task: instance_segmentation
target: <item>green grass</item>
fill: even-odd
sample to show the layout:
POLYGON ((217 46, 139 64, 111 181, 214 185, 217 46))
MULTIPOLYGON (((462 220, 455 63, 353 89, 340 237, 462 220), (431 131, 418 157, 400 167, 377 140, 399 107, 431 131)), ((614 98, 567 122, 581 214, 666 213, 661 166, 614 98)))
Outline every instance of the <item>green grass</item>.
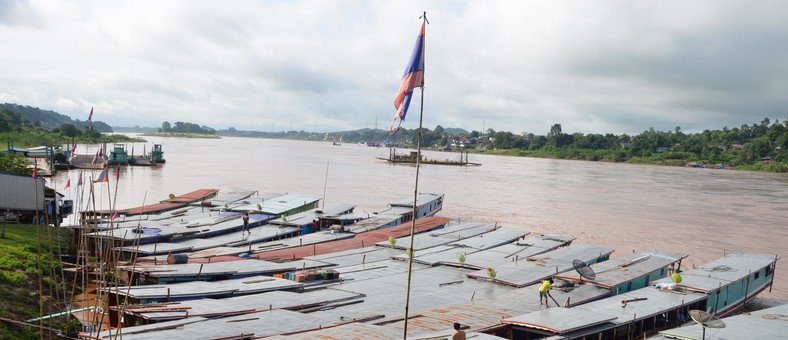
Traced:
MULTIPOLYGON (((31 319, 39 316, 38 237, 41 241, 41 262, 44 297, 44 314, 59 312, 54 296, 54 290, 63 291, 63 281, 50 276, 53 271, 59 275, 61 266, 58 256, 59 252, 74 253, 74 244, 70 230, 64 228, 44 227, 38 228, 33 225, 7 224, 4 238, 0 238, 0 289, 0 317, 20 321, 31 319)), ((17 325, 0 321, 0 339, 38 339, 37 328, 17 325)), ((69 322, 66 318, 62 317, 57 320, 45 321, 44 326, 59 329, 65 329, 63 322, 69 322)))

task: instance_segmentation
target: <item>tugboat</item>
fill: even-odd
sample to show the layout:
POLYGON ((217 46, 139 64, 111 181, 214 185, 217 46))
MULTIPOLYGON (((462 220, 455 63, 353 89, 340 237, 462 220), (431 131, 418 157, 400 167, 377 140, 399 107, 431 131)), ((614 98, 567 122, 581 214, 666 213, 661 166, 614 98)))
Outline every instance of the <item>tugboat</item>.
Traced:
POLYGON ((125 165, 129 164, 129 159, 127 153, 123 144, 113 144, 113 148, 110 152, 109 158, 107 161, 108 164, 113 165, 125 165))
POLYGON ((166 161, 163 156, 162 145, 160 144, 154 144, 153 150, 149 154, 145 154, 145 153, 141 156, 134 156, 132 152, 132 158, 129 160, 129 164, 137 166, 152 166, 165 163, 166 161))

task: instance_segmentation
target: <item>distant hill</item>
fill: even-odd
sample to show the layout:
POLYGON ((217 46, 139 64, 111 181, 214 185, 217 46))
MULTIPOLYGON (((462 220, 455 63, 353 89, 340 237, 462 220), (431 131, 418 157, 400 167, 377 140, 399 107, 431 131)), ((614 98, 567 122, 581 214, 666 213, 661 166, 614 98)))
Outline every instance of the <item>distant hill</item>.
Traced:
MULTIPOLYGON (((89 123, 86 121, 75 120, 68 116, 49 110, 43 110, 39 108, 29 106, 25 106, 11 103, 0 103, 0 109, 5 109, 17 112, 25 119, 32 121, 39 121, 42 127, 49 130, 60 127, 62 125, 67 123, 72 124, 79 129, 83 129, 89 123)), ((92 123, 94 130, 104 133, 112 133, 114 132, 111 126, 101 121, 93 121, 92 123)))

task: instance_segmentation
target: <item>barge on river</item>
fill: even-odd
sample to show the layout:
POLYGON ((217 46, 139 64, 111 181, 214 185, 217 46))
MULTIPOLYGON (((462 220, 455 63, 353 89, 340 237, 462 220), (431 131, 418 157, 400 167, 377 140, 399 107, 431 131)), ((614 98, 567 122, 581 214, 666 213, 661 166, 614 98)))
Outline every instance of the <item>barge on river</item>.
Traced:
POLYGON ((481 163, 471 162, 469 161, 467 152, 461 152, 457 159, 434 159, 426 158, 423 154, 420 159, 417 151, 411 151, 407 154, 397 154, 395 148, 390 148, 388 158, 384 158, 378 157, 378 159, 387 161, 387 162, 395 164, 417 164, 417 160, 419 164, 446 165, 473 166, 481 165, 481 163))

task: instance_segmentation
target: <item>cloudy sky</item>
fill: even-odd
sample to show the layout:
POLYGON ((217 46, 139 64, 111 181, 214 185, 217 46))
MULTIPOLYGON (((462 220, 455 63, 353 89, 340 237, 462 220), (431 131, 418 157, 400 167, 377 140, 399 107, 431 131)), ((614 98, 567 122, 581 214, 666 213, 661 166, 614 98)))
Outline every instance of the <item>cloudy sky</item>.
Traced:
MULTIPOLYGON (((95 107, 95 118, 116 126, 160 126, 163 121, 185 121, 213 127, 264 131, 301 130, 321 132, 377 127, 387 129, 394 113, 393 100, 419 28, 421 11, 428 12, 424 127, 457 127, 472 130, 488 129, 546 134, 553 123, 561 123, 564 132, 603 133, 638 133, 648 129, 696 131, 756 123, 765 118, 785 120, 788 115, 788 1, 358 1, 78 1, 0 0, 0 102, 10 102, 53 110, 84 121, 91 106, 95 107)), ((417 97, 403 126, 410 129, 419 126, 417 97)))

